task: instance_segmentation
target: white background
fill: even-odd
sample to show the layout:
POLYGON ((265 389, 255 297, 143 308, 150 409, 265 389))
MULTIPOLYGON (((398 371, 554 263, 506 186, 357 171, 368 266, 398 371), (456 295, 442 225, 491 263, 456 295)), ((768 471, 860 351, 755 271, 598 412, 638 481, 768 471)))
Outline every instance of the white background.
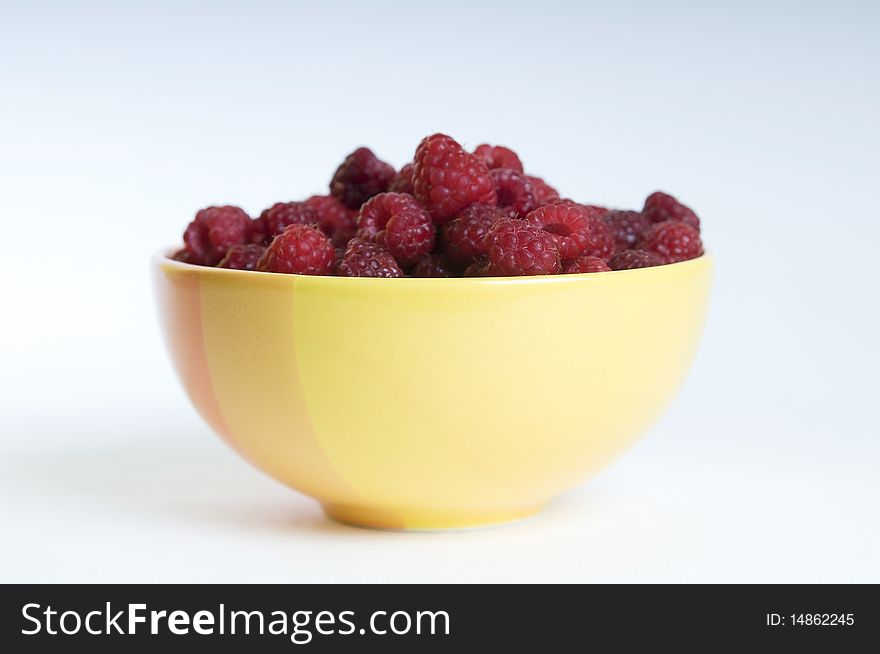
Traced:
POLYGON ((0 24, 0 193, 2 305, 0 344, 0 581, 880 581, 878 351, 878 114, 878 4, 869 2, 786 3, 374 2, 365 3, 3 3, 0 24), (440 535, 384 533, 348 528, 325 520, 314 503, 253 471, 215 438, 192 411, 168 363, 157 328, 148 270, 150 252, 174 243, 196 209, 214 202, 238 203, 249 211, 321 191, 344 154, 363 143, 397 166, 408 161, 419 138, 435 131, 449 132, 470 147, 486 140, 518 149, 529 170, 547 177, 565 196, 631 208, 657 187, 673 192, 698 210, 718 266, 711 313, 702 348, 686 387, 662 421, 619 462, 527 523, 501 529, 440 535))

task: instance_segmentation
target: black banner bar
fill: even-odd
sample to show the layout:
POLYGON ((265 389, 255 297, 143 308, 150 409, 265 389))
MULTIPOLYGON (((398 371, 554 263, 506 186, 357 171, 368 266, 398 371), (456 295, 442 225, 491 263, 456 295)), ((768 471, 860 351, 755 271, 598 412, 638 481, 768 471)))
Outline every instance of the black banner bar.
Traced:
POLYGON ((616 649, 651 642, 659 646, 690 646, 713 652, 719 645, 818 646, 845 652, 850 645, 879 643, 880 601, 874 585, 258 585, 20 585, 0 586, 0 652, 64 651, 68 646, 86 647, 89 652, 119 652, 136 645, 164 653, 206 647, 212 652, 353 651, 378 647, 385 651, 448 651, 485 644, 517 651, 597 647, 610 638, 616 649))

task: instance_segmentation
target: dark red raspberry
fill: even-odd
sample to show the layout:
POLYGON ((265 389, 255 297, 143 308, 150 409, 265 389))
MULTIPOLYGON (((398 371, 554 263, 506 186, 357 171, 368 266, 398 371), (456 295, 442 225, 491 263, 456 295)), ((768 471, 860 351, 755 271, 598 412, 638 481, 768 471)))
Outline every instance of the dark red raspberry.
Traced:
POLYGON ((253 243, 232 246, 227 252, 223 259, 218 263, 217 267, 241 270, 256 270, 257 263, 266 249, 263 245, 253 243))
POLYGON ((352 277, 382 277, 386 278, 403 277, 403 273, 394 257, 382 246, 359 238, 354 238, 349 243, 340 263, 337 268, 337 275, 352 277))
POLYGON ((505 168, 512 169, 522 173, 524 169, 521 161, 516 153, 507 147, 501 146, 494 146, 487 144, 480 144, 474 151, 474 155, 484 163, 488 169, 505 168))
POLYGON ((396 175, 392 181, 388 189, 389 192, 414 194, 413 183, 413 163, 406 163, 396 175))
POLYGON ((377 194, 386 191, 395 176, 396 172, 392 166, 378 159, 369 148, 361 147, 351 153, 337 169, 330 183, 330 190, 332 195, 340 199, 348 208, 357 209, 367 200, 377 194))
POLYGON ((376 242, 385 246, 401 266, 408 266, 416 262, 420 256, 428 254, 434 249, 436 232, 435 227, 429 215, 422 208, 405 210, 395 214, 388 219, 384 229, 377 234, 376 242))
POLYGON ((662 259, 656 255, 652 253, 637 249, 619 251, 608 261, 609 265, 612 270, 623 270, 652 267, 663 265, 662 259))
POLYGON ((292 224, 274 238, 261 257, 257 265, 257 270, 271 272, 312 275, 327 275, 331 273, 335 264, 336 254, 327 236, 316 227, 302 224, 292 224))
POLYGON ((643 234, 638 244, 639 248, 657 255, 666 263, 673 263, 695 258, 703 254, 703 249, 699 231, 690 225, 671 220, 655 224, 643 234))
POLYGON ((318 224, 318 217, 315 211, 304 202, 293 201, 295 202, 279 202, 264 210, 258 218, 265 223, 266 238, 270 241, 292 224, 314 225, 318 224))
POLYGON ((560 202, 549 204, 539 208, 528 214, 527 219, 529 223, 551 234, 558 247, 560 255, 565 259, 575 259, 582 255, 597 256, 604 259, 612 254, 614 249, 613 237, 610 230, 592 210, 581 205, 560 202))
POLYGON ((552 234, 524 220, 506 219, 494 223, 485 237, 485 246, 492 274, 506 276, 555 274, 559 272, 561 267, 559 253, 552 234))
POLYGON ((271 240, 268 235, 268 227, 266 223, 265 216, 262 215, 251 220, 250 227, 250 243, 254 244, 265 245, 271 240))
POLYGON ((314 212, 319 228, 330 237, 335 246, 337 245, 343 246, 355 235, 357 212, 348 208, 334 196, 323 196, 315 195, 305 200, 304 204, 314 212))
POLYGON ((198 211, 194 219, 185 230, 183 238, 191 262, 199 265, 214 266, 220 261, 230 247, 248 242, 251 235, 251 220, 247 213, 235 206, 212 206, 198 211))
POLYGON ((526 176, 516 170, 504 168, 497 168, 489 171, 495 186, 498 206, 504 210, 506 216, 510 218, 524 218, 528 213, 536 208, 537 204, 535 190, 533 185, 526 176))
POLYGON ((449 264, 442 255, 434 254, 429 254, 420 256, 409 272, 412 277, 427 278, 440 278, 452 276, 452 270, 449 264))
POLYGON ((467 266, 479 257, 485 256, 484 239, 492 224, 498 220, 506 217, 496 206, 485 204, 473 204, 463 210, 450 222, 441 227, 441 239, 446 256, 453 264, 462 267, 467 266))
POLYGON ((447 222, 468 205, 476 203, 496 204, 495 186, 484 163, 466 151, 451 137, 441 134, 435 134, 422 140, 418 147, 414 158, 413 181, 415 198, 427 208, 438 225, 447 222))
POLYGON ((699 231, 700 227, 700 222, 695 212, 672 196, 663 192, 657 191, 647 197, 642 212, 652 223, 664 222, 670 220, 685 223, 699 231))
POLYGON ((633 248, 646 229, 652 225, 651 221, 639 211, 614 210, 605 212, 603 219, 611 229, 617 250, 624 250, 633 248))
POLYGON ((591 256, 582 256, 575 259, 564 262, 562 272, 566 274, 581 273, 585 273, 606 272, 611 270, 608 264, 602 258, 591 256))
POLYGON ((357 236, 362 239, 384 245, 401 265, 411 265, 420 255, 432 252, 435 242, 435 228, 429 215, 411 195, 386 192, 373 197, 362 206, 357 222, 358 228, 357 236))
POLYGON ((551 186, 545 182, 542 178, 534 176, 527 176, 527 178, 532 184, 535 190, 536 199, 539 206, 548 202, 559 198, 559 193, 551 186))
POLYGON ((608 214, 610 210, 606 207, 597 205, 587 204, 582 204, 580 205, 591 211, 593 214, 604 218, 608 214))

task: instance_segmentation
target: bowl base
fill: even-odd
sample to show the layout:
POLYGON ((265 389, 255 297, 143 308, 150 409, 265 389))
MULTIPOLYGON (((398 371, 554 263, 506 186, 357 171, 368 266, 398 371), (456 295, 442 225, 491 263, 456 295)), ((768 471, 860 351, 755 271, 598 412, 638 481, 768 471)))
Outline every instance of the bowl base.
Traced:
POLYGON ((348 525, 365 528, 394 531, 431 532, 459 531, 489 528, 512 524, 531 517, 542 509, 543 505, 519 509, 471 510, 444 510, 426 509, 388 510, 372 507, 337 504, 323 504, 323 509, 329 518, 348 525))

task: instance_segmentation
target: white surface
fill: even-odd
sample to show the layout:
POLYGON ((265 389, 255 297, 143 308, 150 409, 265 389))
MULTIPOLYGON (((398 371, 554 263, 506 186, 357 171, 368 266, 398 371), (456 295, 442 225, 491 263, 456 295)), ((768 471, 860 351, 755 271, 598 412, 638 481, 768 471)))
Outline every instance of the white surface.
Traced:
POLYGON ((0 324, 0 581, 880 581, 878 355, 878 148, 877 7, 868 3, 765 3, 723 9, 691 4, 496 3, 483 8, 452 2, 428 10, 376 2, 357 6, 219 5, 6 5, 0 27, 0 144, 3 320, 0 324), (149 252, 174 241, 196 208, 216 201, 239 203, 250 211, 321 190, 341 156, 363 142, 397 165, 405 164, 420 136, 441 129, 472 145, 484 141, 506 143, 568 196, 634 207, 655 187, 672 191, 697 209, 719 265, 705 341, 687 386, 662 422, 616 465, 530 521, 500 530, 438 535, 383 533, 348 528, 324 520, 315 503, 281 487, 236 459, 195 417, 171 371, 156 326, 147 270, 149 252), (455 46, 418 54, 422 42, 451 42, 455 46))

